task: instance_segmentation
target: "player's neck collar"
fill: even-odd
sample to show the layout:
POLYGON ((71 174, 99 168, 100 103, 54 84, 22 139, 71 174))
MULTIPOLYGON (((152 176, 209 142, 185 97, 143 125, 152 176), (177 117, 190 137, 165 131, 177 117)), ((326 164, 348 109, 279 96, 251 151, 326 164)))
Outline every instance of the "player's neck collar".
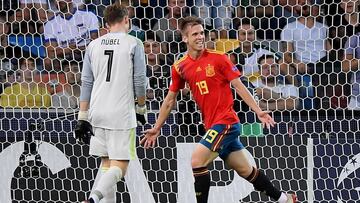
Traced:
POLYGON ((201 52, 199 56, 196 58, 195 58, 189 54, 189 50, 187 54, 188 55, 190 59, 195 61, 199 59, 203 56, 206 51, 207 53, 207 49, 205 47, 201 52))

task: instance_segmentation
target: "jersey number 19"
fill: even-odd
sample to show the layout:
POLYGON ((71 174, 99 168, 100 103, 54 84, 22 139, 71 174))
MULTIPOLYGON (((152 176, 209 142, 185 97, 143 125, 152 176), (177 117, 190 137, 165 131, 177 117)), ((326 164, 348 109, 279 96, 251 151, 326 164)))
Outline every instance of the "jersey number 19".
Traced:
POLYGON ((209 92, 208 86, 207 85, 206 80, 201 80, 203 81, 196 82, 196 84, 198 87, 201 95, 208 94, 209 92))

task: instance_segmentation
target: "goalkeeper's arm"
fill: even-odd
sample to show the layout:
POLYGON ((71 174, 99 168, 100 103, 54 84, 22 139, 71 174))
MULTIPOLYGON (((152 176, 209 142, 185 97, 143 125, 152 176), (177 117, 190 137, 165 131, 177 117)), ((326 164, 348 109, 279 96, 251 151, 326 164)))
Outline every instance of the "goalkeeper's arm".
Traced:
POLYGON ((84 60, 83 63, 83 69, 81 75, 81 83, 80 102, 80 112, 83 111, 88 111, 91 94, 93 86, 94 80, 93 72, 91 67, 90 58, 87 50, 85 54, 84 60))
POLYGON ((89 52, 86 52, 83 64, 83 68, 81 80, 82 81, 80 97, 80 110, 78 116, 78 121, 75 128, 75 137, 78 141, 86 143, 90 143, 90 138, 93 134, 92 127, 90 123, 89 122, 88 115, 89 103, 91 96, 92 89, 94 80, 93 74, 90 63, 90 59, 88 53, 89 52))
POLYGON ((146 122, 146 106, 145 104, 147 80, 146 75, 146 70, 145 57, 144 50, 142 42, 138 39, 138 44, 135 46, 133 55, 134 59, 134 65, 133 63, 134 69, 134 84, 135 94, 137 99, 136 112, 136 118, 138 122, 139 125, 144 125, 146 122))

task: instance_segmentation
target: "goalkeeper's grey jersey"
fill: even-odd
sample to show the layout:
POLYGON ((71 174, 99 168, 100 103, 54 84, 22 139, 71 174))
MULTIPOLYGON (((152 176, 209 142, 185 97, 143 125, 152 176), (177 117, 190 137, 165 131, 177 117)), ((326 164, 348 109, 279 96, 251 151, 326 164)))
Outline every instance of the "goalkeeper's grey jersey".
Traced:
POLYGON ((85 54, 81 79, 82 81, 80 101, 90 101, 89 118, 92 125, 96 127, 111 129, 129 129, 137 126, 134 100, 134 96, 144 96, 146 88, 146 69, 144 51, 142 42, 136 38, 125 33, 109 33, 91 42, 88 46, 85 54))

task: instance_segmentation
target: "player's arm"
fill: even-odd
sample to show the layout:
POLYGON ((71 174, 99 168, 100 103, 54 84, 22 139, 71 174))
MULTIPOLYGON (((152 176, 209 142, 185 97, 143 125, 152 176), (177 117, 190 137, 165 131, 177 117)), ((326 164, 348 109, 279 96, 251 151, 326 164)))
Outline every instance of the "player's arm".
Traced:
POLYGON ((136 118, 138 122, 139 125, 144 125, 146 122, 146 107, 145 103, 146 93, 147 80, 146 75, 146 71, 145 54, 143 44, 138 40, 136 45, 134 49, 133 57, 134 65, 133 63, 134 69, 134 80, 133 78, 134 83, 135 95, 137 99, 136 112, 136 118))
POLYGON ((87 50, 83 61, 83 66, 81 74, 81 79, 80 106, 80 111, 88 111, 90 99, 91 99, 91 94, 93 86, 94 80, 94 78, 91 64, 89 50, 87 50))
POLYGON ((78 116, 78 121, 75 128, 75 138, 81 142, 88 143, 89 143, 91 135, 92 136, 93 135, 92 128, 91 124, 89 122, 88 115, 89 103, 91 98, 91 94, 93 86, 94 78, 91 65, 89 54, 89 50, 87 50, 84 57, 82 73, 81 74, 81 80, 80 105, 80 110, 78 116))

